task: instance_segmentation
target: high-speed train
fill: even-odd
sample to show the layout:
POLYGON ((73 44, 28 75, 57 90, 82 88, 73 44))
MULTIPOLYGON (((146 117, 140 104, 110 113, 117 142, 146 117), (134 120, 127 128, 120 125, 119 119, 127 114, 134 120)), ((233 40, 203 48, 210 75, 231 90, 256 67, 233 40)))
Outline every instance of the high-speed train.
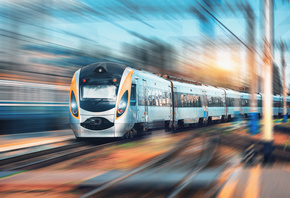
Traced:
MULTIPOLYGON (((86 66, 76 71, 72 79, 70 91, 69 103, 70 109, 70 124, 76 138, 121 137, 133 137, 136 133, 146 131, 152 128, 163 127, 169 130, 188 125, 202 124, 216 120, 231 120, 237 113, 247 117, 250 111, 250 94, 226 89, 213 87, 178 79, 178 78, 166 76, 161 77, 155 74, 130 67, 122 64, 111 62, 101 62, 86 66)), ((273 96, 273 114, 281 117, 283 110, 282 96, 273 96)), ((262 95, 257 93, 257 109, 260 116, 262 115, 262 95)), ((289 113, 290 97, 287 97, 287 109, 289 113)))

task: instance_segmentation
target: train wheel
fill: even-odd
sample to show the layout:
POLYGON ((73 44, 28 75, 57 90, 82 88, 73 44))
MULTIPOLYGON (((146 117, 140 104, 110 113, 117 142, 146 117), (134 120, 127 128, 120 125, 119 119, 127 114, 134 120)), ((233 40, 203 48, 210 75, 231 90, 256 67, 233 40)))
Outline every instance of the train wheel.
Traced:
POLYGON ((79 141, 84 141, 86 139, 82 137, 76 137, 76 140, 79 141))
POLYGON ((172 125, 171 130, 171 132, 174 132, 178 129, 173 125, 172 125))
POLYGON ((128 139, 129 137, 129 132, 126 132, 123 137, 123 139, 128 139))
POLYGON ((226 122, 225 116, 223 114, 221 120, 222 123, 226 122))
POLYGON ((134 138, 134 132, 135 131, 131 130, 129 132, 129 138, 132 139, 134 138))
POLYGON ((171 130, 170 122, 166 121, 164 125, 165 125, 165 132, 170 132, 171 130))
POLYGON ((208 123, 207 121, 208 125, 209 125, 213 124, 212 117, 208 117, 208 123))
POLYGON ((200 127, 204 125, 204 123, 203 118, 199 118, 199 123, 198 124, 200 127))

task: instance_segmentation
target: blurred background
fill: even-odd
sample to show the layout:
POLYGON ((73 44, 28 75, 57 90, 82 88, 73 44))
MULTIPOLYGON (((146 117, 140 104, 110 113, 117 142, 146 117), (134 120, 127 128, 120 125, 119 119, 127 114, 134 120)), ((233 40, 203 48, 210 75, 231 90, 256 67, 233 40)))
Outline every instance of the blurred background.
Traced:
MULTIPOLYGON (((262 91, 261 83, 263 72, 263 63, 262 59, 263 51, 263 30, 262 1, 232 0, 185 0, 181 1, 149 0, 143 1, 121 0, 0 0, 0 130, 1 134, 19 132, 28 132, 68 128, 68 101, 70 82, 74 72, 78 69, 91 63, 101 61, 115 61, 152 72, 172 75, 206 84, 238 90, 249 91, 250 73, 254 71, 257 75, 257 93, 262 91)), ((289 61, 290 33, 289 29, 290 23, 289 1, 283 0, 274 2, 274 35, 273 39, 275 64, 273 68, 273 78, 274 94, 282 94, 280 40, 284 41, 286 47, 285 56, 286 65, 289 61)), ((289 85, 290 69, 286 67, 286 85, 289 85)))

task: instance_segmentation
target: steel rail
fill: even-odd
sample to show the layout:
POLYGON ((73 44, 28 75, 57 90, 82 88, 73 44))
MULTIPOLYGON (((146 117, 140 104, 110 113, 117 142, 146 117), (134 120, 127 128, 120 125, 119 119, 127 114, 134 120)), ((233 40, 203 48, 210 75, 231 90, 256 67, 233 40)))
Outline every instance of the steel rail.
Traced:
MULTIPOLYGON (((84 143, 82 142, 78 142, 74 143, 56 147, 38 151, 30 152, 23 154, 18 155, 4 158, 0 159, 0 167, 5 165, 13 163, 22 161, 30 158, 34 158, 39 156, 46 155, 51 153, 58 152, 74 148, 84 145, 84 143)), ((54 143, 51 143, 47 144, 35 146, 22 148, 24 149, 23 150, 34 148, 51 144, 56 144, 54 143)), ((3 154, 18 151, 23 149, 14 149, 16 150, 12 150, 5 152, 0 153, 3 154)), ((59 143, 58 141, 57 143, 59 143)))
POLYGON ((42 159, 34 162, 32 162, 9 169, 9 171, 16 170, 33 170, 45 167, 64 161, 77 157, 87 154, 106 147, 109 146, 120 143, 121 142, 108 142, 110 143, 106 143, 94 146, 90 146, 87 148, 82 149, 75 151, 67 150, 67 152, 63 154, 52 157, 46 159, 42 159))
POLYGON ((217 147, 218 147, 218 140, 216 137, 207 142, 206 141, 206 145, 211 145, 210 147, 202 151, 201 156, 197 162, 194 169, 190 174, 186 176, 178 183, 174 189, 168 196, 168 198, 172 198, 179 197, 182 192, 191 182, 194 177, 202 170, 203 170, 212 158, 213 157, 217 147), (215 144, 214 145, 210 144, 213 143, 213 139, 215 144), (209 151, 210 149, 210 153, 209 151))
POLYGON ((85 198, 97 196, 97 194, 98 194, 110 188, 124 180, 138 173, 153 167, 160 164, 177 155, 187 147, 187 146, 190 142, 196 135, 195 133, 189 138, 187 137, 178 142, 176 146, 172 149, 167 152, 160 155, 155 158, 149 162, 139 167, 120 177, 112 180, 89 192, 82 196, 81 197, 81 198, 85 198))

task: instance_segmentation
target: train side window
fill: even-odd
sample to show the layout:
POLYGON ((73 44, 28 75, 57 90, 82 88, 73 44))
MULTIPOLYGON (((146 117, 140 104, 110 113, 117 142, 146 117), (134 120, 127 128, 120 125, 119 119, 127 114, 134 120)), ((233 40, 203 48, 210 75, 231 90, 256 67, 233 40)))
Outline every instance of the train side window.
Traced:
POLYGON ((166 91, 165 94, 165 106, 169 107, 169 95, 166 91))
POLYGON ((162 105, 163 107, 167 106, 166 99, 166 92, 162 92, 162 105))
POLYGON ((181 105, 179 106, 183 107, 184 105, 184 100, 183 102, 184 98, 184 95, 182 93, 180 96, 181 105))
POLYGON ((188 106, 193 107, 193 95, 191 93, 189 96, 190 102, 189 100, 190 104, 190 105, 188 106))
POLYGON ((187 95, 185 93, 183 96, 183 106, 186 107, 187 107, 187 95))
POLYGON ((155 103, 154 106, 159 106, 159 91, 157 90, 154 91, 155 95, 155 101, 154 99, 155 103))
POLYGON ((162 106, 160 107, 164 106, 163 101, 162 95, 162 91, 159 90, 159 96, 158 94, 159 98, 159 106, 162 106))
POLYGON ((198 107, 198 96, 195 96, 194 98, 194 102, 193 106, 196 107, 198 107))
POLYGON ((212 97, 208 97, 207 100, 207 105, 208 107, 212 107, 212 101, 213 101, 212 97))
POLYGON ((170 99, 174 101, 171 101, 172 106, 174 103, 174 107, 178 107, 177 97, 178 98, 177 92, 174 92, 174 98, 170 99))
POLYGON ((200 96, 198 96, 197 101, 198 107, 202 107, 202 104, 200 96))
POLYGON ((135 106, 136 104, 136 84, 132 84, 131 89, 130 104, 131 106, 135 106))
POLYGON ((140 86, 138 86, 138 90, 140 90, 136 93, 138 93, 138 105, 143 106, 145 105, 144 90, 144 88, 140 86))

